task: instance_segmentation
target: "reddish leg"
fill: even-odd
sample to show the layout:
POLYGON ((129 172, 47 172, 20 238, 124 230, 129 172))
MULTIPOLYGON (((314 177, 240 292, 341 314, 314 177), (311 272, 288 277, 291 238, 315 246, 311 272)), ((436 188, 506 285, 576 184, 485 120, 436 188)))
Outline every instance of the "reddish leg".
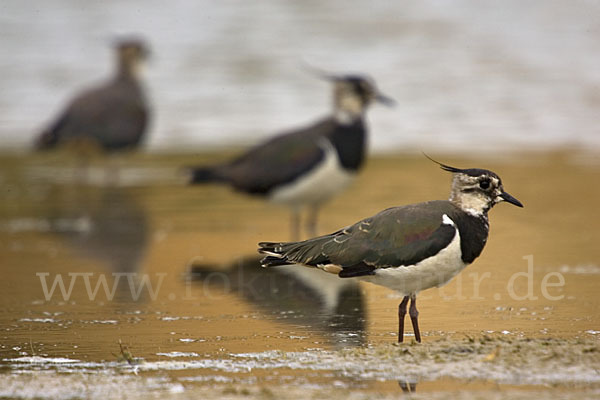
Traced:
POLYGON ((411 297, 411 304, 410 306, 409 313, 411 320, 415 337, 416 341, 420 343, 421 341, 421 337, 419 328, 418 323, 418 317, 419 313, 416 307, 416 295, 412 294, 414 295, 409 296, 411 297))
POLYGON ((404 319, 407 312, 407 308, 409 297, 410 296, 405 296, 402 301, 399 305, 398 312, 399 321, 398 340, 399 343, 403 342, 404 330, 404 319))

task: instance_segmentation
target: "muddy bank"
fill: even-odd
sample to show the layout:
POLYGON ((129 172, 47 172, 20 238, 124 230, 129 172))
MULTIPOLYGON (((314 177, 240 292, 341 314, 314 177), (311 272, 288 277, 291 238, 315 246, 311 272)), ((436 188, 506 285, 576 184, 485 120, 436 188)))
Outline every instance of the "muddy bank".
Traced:
MULTIPOLYGON (((183 184, 180 166, 224 159, 228 154, 141 154, 112 160, 120 169, 118 183, 106 183, 105 159, 94 159, 84 181, 75 160, 63 154, 1 156, 0 245, 3 278, 0 282, 0 327, 1 396, 14 397, 92 398, 110 388, 126 397, 170 396, 293 397, 301 391, 319 396, 394 396, 416 384, 417 392, 432 397, 458 393, 467 398, 485 398, 527 397, 526 393, 556 394, 566 398, 586 398, 598 394, 600 302, 596 292, 600 281, 600 187, 600 158, 594 154, 565 152, 516 154, 480 159, 453 156, 437 157, 454 166, 491 168, 502 177, 506 190, 521 200, 526 208, 520 209, 500 204, 490 212, 491 234, 482 256, 446 286, 419 294, 419 308, 424 344, 396 346, 398 295, 383 288, 358 282, 323 288, 312 280, 279 270, 268 276, 258 265, 257 241, 288 239, 288 211, 216 186, 190 188, 183 184), (134 367, 118 359, 120 339, 142 363, 134 367)), ((420 155, 374 156, 354 184, 322 210, 320 232, 330 232, 389 206, 447 197, 450 176, 420 155)))

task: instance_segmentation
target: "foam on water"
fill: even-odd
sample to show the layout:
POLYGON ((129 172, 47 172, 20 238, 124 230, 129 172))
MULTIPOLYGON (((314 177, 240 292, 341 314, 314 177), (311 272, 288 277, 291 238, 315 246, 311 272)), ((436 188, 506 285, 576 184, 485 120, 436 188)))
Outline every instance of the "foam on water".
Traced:
POLYGON ((38 365, 63 373, 104 373, 108 370, 126 372, 187 371, 191 370, 219 372, 225 374, 249 374, 256 370, 279 371, 276 375, 285 375, 285 370, 327 372, 334 377, 362 381, 368 380, 385 381, 405 380, 413 382, 446 378, 469 380, 484 380, 513 385, 544 385, 559 382, 563 384, 599 384, 600 380, 593 349, 597 348, 596 342, 518 339, 514 341, 500 338, 496 340, 483 340, 479 343, 471 341, 458 342, 442 341, 423 346, 379 346, 371 348, 347 349, 337 351, 317 350, 295 352, 271 351, 229 354, 218 358, 202 358, 193 352, 179 352, 157 353, 158 356, 173 358, 185 357, 187 360, 142 360, 134 366, 115 362, 93 363, 67 358, 22 357, 2 360, 11 365, 13 370, 26 371, 38 365))
POLYGON ((47 357, 31 356, 26 357, 21 357, 10 359, 3 359, 3 361, 8 362, 14 363, 39 364, 63 364, 67 363, 71 364, 80 362, 80 360, 58 357, 47 357))
POLYGON ((199 355, 198 353, 192 352, 170 352, 168 353, 156 353, 156 355, 161 356, 170 357, 168 358, 185 357, 198 357, 199 355))
POLYGON ((559 268, 559 272, 563 273, 583 275, 596 275, 600 274, 600 266, 593 264, 585 264, 583 265, 578 265, 572 266, 568 265, 564 265, 559 268))

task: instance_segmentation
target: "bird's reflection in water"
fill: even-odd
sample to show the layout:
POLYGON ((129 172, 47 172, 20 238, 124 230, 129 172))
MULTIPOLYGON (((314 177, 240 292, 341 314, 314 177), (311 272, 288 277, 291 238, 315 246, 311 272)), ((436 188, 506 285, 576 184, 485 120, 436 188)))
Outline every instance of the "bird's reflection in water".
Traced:
POLYGON ((72 231, 65 234, 73 247, 84 256, 92 258, 105 263, 113 272, 133 272, 137 271, 147 243, 147 222, 145 212, 126 190, 113 187, 106 187, 96 191, 95 198, 80 205, 79 212, 79 220, 88 221, 89 230, 81 232, 72 231))
POLYGON ((342 347, 347 346, 355 346, 363 344, 366 321, 366 312, 359 284, 351 280, 341 280, 333 275, 329 281, 328 276, 320 271, 307 268, 286 267, 267 269, 260 267, 260 257, 245 257, 223 268, 212 265, 193 263, 190 268, 190 276, 193 281, 207 283, 213 285, 222 285, 224 290, 236 294, 266 313, 282 321, 307 329, 313 329, 325 334, 332 344, 342 347))
MULTIPOLYGON (((111 186, 74 185, 55 187, 53 195, 54 199, 47 215, 51 232, 63 239, 65 243, 76 255, 98 262, 107 269, 107 280, 111 289, 116 276, 121 274, 116 289, 116 299, 123 300, 143 301, 147 291, 142 290, 140 296, 132 296, 131 284, 139 284, 139 271, 148 241, 148 223, 145 211, 127 189, 111 186)), ((86 265, 81 265, 81 272, 86 270, 86 265)))

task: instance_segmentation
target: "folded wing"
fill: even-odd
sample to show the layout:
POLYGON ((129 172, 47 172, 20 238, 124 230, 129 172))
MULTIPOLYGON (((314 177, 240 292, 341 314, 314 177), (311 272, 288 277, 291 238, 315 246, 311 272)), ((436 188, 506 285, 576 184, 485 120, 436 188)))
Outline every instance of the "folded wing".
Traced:
POLYGON ((451 212, 453 205, 444 201, 421 203, 418 207, 412 205, 387 209, 372 217, 363 220, 351 226, 331 234, 300 242, 277 243, 267 242, 259 244, 259 252, 268 255, 263 259, 262 266, 272 266, 288 264, 303 264, 308 266, 321 267, 331 265, 339 267, 339 277, 350 277, 374 274, 375 269, 412 265, 436 254, 450 243, 456 234, 456 226, 444 222, 443 215, 451 212))

